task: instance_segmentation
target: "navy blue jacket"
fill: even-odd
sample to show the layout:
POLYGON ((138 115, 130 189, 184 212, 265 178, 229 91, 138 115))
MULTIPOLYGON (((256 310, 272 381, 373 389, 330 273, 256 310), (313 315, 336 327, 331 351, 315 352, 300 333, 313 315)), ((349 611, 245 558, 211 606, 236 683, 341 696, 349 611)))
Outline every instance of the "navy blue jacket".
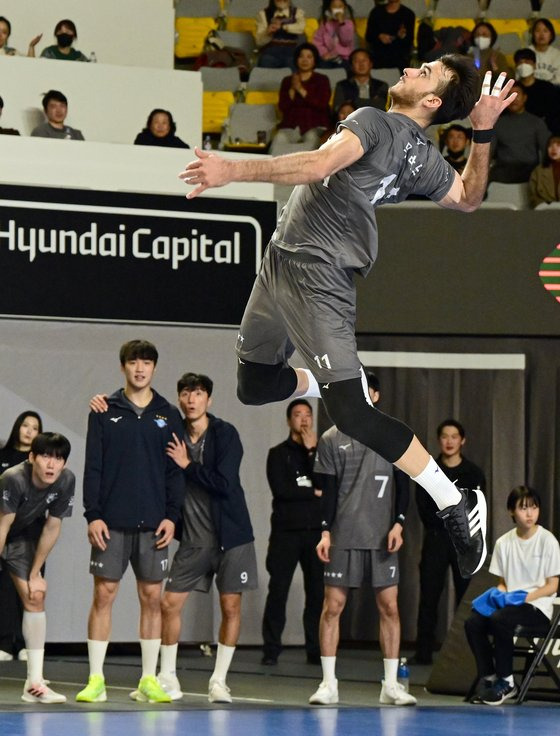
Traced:
POLYGON ((109 410, 104 413, 89 413, 83 490, 85 515, 88 523, 101 518, 112 529, 156 529, 164 518, 175 522, 179 519, 185 488, 181 470, 166 454, 166 448, 174 433, 180 438, 183 433, 182 421, 178 410, 154 390, 152 400, 139 418, 118 390, 108 398, 109 410))
POLYGON ((191 462, 184 471, 185 477, 188 481, 196 483, 207 491, 211 499, 212 518, 220 547, 225 550, 248 543, 254 540, 252 527, 243 489, 240 482, 239 472, 243 449, 238 432, 233 425, 208 413, 209 423, 206 434, 202 463, 191 462))

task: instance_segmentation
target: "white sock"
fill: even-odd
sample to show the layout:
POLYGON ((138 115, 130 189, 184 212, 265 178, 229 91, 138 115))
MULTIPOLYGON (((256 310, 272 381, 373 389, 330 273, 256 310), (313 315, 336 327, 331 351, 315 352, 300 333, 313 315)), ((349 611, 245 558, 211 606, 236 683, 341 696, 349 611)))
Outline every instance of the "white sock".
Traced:
POLYGON ((27 651, 28 658, 27 663, 27 680, 32 684, 39 684, 43 679, 43 669, 44 649, 30 649, 28 646, 27 651))
POLYGON ((501 679, 503 679, 508 682, 509 685, 511 686, 515 685, 514 684, 513 674, 512 674, 508 676, 501 679))
POLYGON ((383 658, 384 672, 384 679, 386 684, 394 684, 397 680, 397 675, 399 662, 399 658, 391 659, 383 658))
POLYGON ((28 650, 43 650, 45 645, 46 635, 46 615, 44 611, 40 612, 36 612, 24 611, 22 621, 22 633, 28 650))
POLYGON ((89 639, 87 640, 90 675, 99 675, 103 677, 103 666, 109 641, 93 640, 89 639))
POLYGON ((176 676, 176 664, 178 649, 178 643, 171 645, 161 645, 160 650, 160 674, 168 676, 176 676))
POLYGON ((161 642, 161 638, 157 639, 140 639, 142 664, 142 677, 147 676, 155 676, 160 648, 161 642))
POLYGON ((218 643, 217 650, 215 667, 210 679, 210 682, 218 680, 225 682, 236 646, 230 646, 218 643))
POLYGON ((312 373, 309 369, 303 369, 301 368, 297 370, 303 371, 307 375, 308 381, 308 389, 302 394, 297 398, 321 398, 321 395, 318 383, 312 373))
POLYGON ((459 503, 461 499, 461 495, 455 486, 444 473, 433 458, 430 456, 429 462, 422 472, 417 476, 411 479, 422 486, 432 498, 440 511, 444 509, 459 503))
POLYGON ((336 679, 335 672, 336 660, 336 656, 321 656, 321 663, 323 675, 323 682, 330 683, 334 683, 336 679))

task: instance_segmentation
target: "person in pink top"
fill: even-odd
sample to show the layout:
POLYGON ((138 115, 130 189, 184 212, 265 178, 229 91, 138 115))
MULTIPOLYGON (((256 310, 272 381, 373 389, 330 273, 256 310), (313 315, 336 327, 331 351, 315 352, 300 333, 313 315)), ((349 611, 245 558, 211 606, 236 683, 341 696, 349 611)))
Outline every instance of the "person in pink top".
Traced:
POLYGON ((320 57, 319 68, 335 68, 348 65, 348 59, 356 44, 355 26, 352 8, 343 0, 323 0, 323 4, 320 25, 313 37, 313 41, 319 52, 320 57))

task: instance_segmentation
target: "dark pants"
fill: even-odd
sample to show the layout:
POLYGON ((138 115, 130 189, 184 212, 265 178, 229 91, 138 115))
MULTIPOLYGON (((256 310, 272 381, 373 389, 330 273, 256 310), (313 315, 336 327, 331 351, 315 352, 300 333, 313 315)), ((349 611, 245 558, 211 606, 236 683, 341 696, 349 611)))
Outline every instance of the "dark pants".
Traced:
POLYGON ((449 566, 451 565, 455 590, 456 606, 459 604, 469 584, 469 580, 462 578, 458 568, 456 552, 445 528, 440 530, 427 530, 424 537, 420 565, 420 597, 417 627, 417 656, 422 659, 430 659, 435 643, 435 634, 439 601, 445 585, 449 566))
POLYGON ((16 655, 21 649, 25 648, 22 632, 22 625, 23 607, 14 585, 8 572, 5 569, 0 571, 0 650, 16 655))
POLYGON ((526 603, 519 606, 507 606, 494 612, 490 617, 485 617, 474 610, 465 623, 465 630, 468 641, 476 661, 478 678, 486 677, 495 673, 500 678, 509 677, 513 672, 513 639, 515 627, 519 625, 546 628, 550 626, 550 621, 542 612, 526 603))
POLYGON ((324 589, 323 578, 323 564, 319 561, 315 548, 321 537, 321 530, 304 530, 300 531, 273 531, 270 538, 266 561, 266 567, 270 576, 268 593, 263 617, 262 630, 264 644, 263 651, 266 657, 277 658, 282 648, 281 639, 286 620, 286 605, 290 587, 297 564, 301 566, 303 574, 305 595, 305 605, 303 615, 303 622, 307 655, 314 658, 320 656, 319 635, 319 623, 322 607, 324 589))

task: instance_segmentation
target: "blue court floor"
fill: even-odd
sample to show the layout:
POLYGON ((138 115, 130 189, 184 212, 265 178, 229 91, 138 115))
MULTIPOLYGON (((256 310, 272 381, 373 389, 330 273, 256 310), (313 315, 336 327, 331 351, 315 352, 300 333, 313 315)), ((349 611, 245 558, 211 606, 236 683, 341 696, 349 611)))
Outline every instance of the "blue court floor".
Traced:
POLYGON ((0 713, 0 735, 5 736, 270 736, 513 736, 534 733, 559 734, 559 707, 554 705, 538 706, 509 706, 493 708, 481 706, 461 707, 369 708, 338 708, 228 709, 155 712, 68 713, 38 712, 33 713, 9 712, 0 713))

